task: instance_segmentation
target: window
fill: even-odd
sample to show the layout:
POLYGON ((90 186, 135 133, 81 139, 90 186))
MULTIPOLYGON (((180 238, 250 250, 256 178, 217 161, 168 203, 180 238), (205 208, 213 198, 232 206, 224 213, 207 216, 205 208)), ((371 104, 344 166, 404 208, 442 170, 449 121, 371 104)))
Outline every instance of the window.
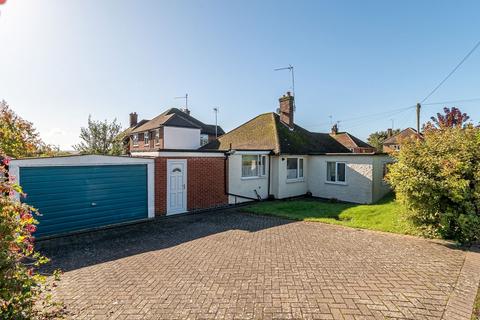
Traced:
POLYGON ((258 177, 266 175, 266 155, 242 155, 242 178, 258 177))
POLYGON ((266 157, 267 156, 264 155, 260 156, 260 172, 261 170, 260 174, 261 176, 265 176, 266 174, 266 157))
POLYGON ((155 143, 158 145, 160 142, 160 131, 158 128, 155 132, 155 143))
POLYGON ((345 183, 346 181, 346 164, 342 162, 327 162, 327 181, 330 182, 345 183))
POLYGON ((200 146, 204 146, 204 145, 208 144, 209 140, 208 134, 201 134, 200 137, 200 146))
POLYGON ((304 175, 304 159, 302 158, 287 158, 287 180, 303 179, 304 175))
POLYGON ((134 134, 133 136, 132 134, 132 142, 133 146, 138 146, 138 134, 134 134))
POLYGON ((148 145, 149 143, 149 132, 145 132, 144 135, 144 145, 148 145))

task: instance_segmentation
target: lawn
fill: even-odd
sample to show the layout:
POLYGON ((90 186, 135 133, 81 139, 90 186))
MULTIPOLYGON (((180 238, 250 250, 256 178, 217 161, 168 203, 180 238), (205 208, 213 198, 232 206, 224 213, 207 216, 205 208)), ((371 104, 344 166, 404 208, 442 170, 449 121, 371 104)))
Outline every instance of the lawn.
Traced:
POLYGON ((473 312, 471 318, 471 320, 480 320, 480 287, 479 287, 476 298, 474 304, 473 312))
POLYGON ((321 222, 359 228, 403 234, 416 235, 421 235, 421 231, 416 227, 402 215, 403 207, 395 201, 393 195, 388 195, 384 198, 375 204, 366 205, 362 205, 346 203, 335 203, 314 199, 304 199, 264 202, 253 204, 246 207, 245 211, 257 214, 277 216, 295 220, 321 222))

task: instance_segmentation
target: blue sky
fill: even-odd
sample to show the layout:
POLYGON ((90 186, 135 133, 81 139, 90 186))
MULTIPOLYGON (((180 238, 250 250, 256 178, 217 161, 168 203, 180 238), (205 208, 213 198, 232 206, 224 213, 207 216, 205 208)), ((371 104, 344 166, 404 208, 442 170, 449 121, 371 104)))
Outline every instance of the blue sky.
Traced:
MULTIPOLYGON (((474 1, 157 1, 82 0, 72 1, 50 0, 8 0, 0 9, 0 99, 5 99, 18 114, 35 124, 45 141, 69 149, 77 142, 81 126, 85 125, 89 114, 96 119, 118 119, 124 126, 128 126, 128 113, 136 110, 140 118, 151 118, 169 107, 182 106, 182 100, 173 98, 189 92, 191 114, 205 122, 214 122, 213 106, 220 106, 219 123, 228 131, 261 113, 275 111, 279 97, 291 87, 288 71, 274 73, 273 69, 291 64, 295 66, 296 84, 296 123, 310 130, 324 132, 329 130, 331 120, 340 121, 340 128, 364 139, 373 131, 386 129, 394 118, 395 127, 415 126, 415 113, 413 109, 395 113, 391 110, 410 106, 423 99, 480 39, 480 2, 474 1)), ((480 98, 480 49, 426 102, 474 98, 480 98)), ((456 104, 477 122, 480 118, 480 101, 456 104)), ((423 107, 423 120, 441 109, 442 105, 423 107)))

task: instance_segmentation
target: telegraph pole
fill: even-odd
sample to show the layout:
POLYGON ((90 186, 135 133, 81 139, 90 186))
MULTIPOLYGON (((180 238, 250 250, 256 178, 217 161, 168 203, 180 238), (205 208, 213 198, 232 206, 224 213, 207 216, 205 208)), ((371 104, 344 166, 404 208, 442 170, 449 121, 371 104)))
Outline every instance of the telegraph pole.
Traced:
POLYGON ((417 132, 420 133, 420 117, 421 105, 422 104, 418 103, 416 105, 416 112, 417 128, 417 132))

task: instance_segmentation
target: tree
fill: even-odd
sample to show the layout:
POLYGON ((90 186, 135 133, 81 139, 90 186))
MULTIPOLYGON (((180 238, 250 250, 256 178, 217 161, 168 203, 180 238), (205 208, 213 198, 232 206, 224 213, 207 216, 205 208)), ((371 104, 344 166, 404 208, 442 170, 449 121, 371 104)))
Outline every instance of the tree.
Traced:
MULTIPOLYGON (((367 138, 368 143, 377 149, 377 151, 382 152, 383 150, 383 143, 388 137, 388 132, 386 131, 378 131, 369 135, 368 140, 367 138)), ((392 131, 393 135, 400 133, 400 129, 395 129, 392 131)))
POLYGON ((120 155, 123 151, 123 145, 122 138, 120 134, 121 129, 121 125, 117 123, 115 118, 110 124, 107 120, 103 121, 96 121, 91 119, 89 115, 88 122, 88 126, 85 128, 81 128, 80 138, 82 141, 78 144, 73 146, 75 150, 79 151, 84 154, 120 155))
POLYGON ((53 147, 44 143, 41 139, 38 133, 30 122, 26 121, 17 115, 9 106, 5 100, 0 101, 0 151, 9 156, 14 158, 25 157, 30 157, 48 155, 52 155, 56 152, 53 147))
POLYGON ((57 317, 62 315, 63 311, 60 304, 52 299, 50 292, 58 278, 58 272, 54 273, 54 283, 47 282, 47 277, 38 272, 38 268, 49 260, 34 250, 34 239, 32 234, 36 231, 37 222, 34 217, 37 213, 35 209, 21 202, 14 197, 15 192, 22 193, 21 188, 14 183, 13 177, 8 177, 6 167, 8 159, 0 155, 0 286, 0 319, 44 319, 57 317))
POLYGON ((426 127, 435 127, 439 129, 445 128, 458 127, 463 127, 470 118, 466 113, 462 113, 458 108, 455 107, 449 108, 445 106, 443 110, 444 114, 438 113, 434 118, 433 116, 430 118, 432 122, 427 123, 426 127))
POLYGON ((440 130, 425 130, 423 140, 412 139, 404 142, 400 151, 394 155, 397 161, 388 168, 387 180, 394 189, 398 200, 405 205, 413 221, 422 226, 445 238, 454 239, 464 243, 480 240, 480 129, 470 124, 463 128, 458 126, 450 127, 444 127, 440 130))

